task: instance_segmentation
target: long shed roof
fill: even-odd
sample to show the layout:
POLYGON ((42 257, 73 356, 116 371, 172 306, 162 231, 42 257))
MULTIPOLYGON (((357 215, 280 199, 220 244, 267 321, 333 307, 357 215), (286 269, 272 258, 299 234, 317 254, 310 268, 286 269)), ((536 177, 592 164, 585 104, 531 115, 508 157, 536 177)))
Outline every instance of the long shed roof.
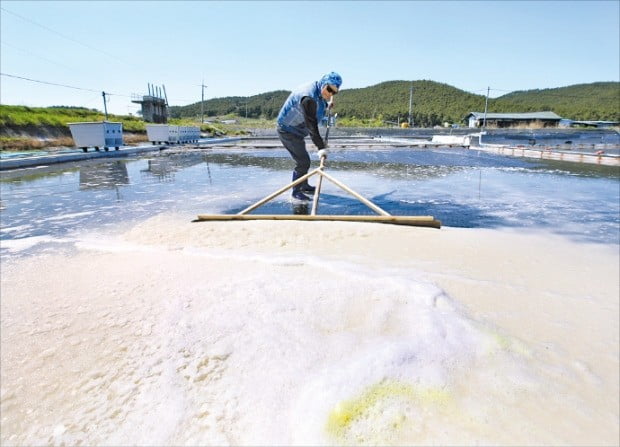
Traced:
MULTIPOLYGON (((515 113, 486 113, 486 119, 521 120, 561 120, 562 118, 553 112, 549 111, 543 111, 539 112, 515 113)), ((466 117, 468 118, 473 115, 474 119, 484 119, 484 112, 472 112, 466 117)))

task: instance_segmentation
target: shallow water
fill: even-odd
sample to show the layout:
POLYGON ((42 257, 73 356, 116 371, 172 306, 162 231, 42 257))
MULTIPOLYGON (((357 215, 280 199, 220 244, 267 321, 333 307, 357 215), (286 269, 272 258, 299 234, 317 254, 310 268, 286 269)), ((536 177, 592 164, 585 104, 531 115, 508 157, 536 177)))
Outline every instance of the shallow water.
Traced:
MULTIPOLYGON (((543 229, 584 241, 618 244, 620 182, 618 168, 506 157, 465 149, 390 149, 333 149, 326 164, 328 173, 393 215, 432 215, 446 226, 474 228, 504 228, 543 229)), ((130 223, 164 211, 186 212, 189 220, 202 213, 236 213, 290 182, 291 161, 282 149, 209 148, 193 151, 172 151, 118 160, 97 160, 1 172, 1 239, 15 243, 24 238, 45 237, 62 238, 75 232, 99 227, 113 229, 123 222, 130 223)), ((319 214, 375 214, 365 204, 324 179, 319 208, 319 214)), ((307 207, 291 204, 287 192, 252 212, 263 214, 308 213, 307 207)))
POLYGON ((488 143, 535 146, 549 146, 560 145, 578 150, 589 145, 607 145, 615 147, 614 153, 617 154, 620 143, 620 133, 609 130, 598 130, 584 131, 564 129, 529 129, 527 130, 495 130, 487 131, 487 135, 483 137, 483 142, 488 143))

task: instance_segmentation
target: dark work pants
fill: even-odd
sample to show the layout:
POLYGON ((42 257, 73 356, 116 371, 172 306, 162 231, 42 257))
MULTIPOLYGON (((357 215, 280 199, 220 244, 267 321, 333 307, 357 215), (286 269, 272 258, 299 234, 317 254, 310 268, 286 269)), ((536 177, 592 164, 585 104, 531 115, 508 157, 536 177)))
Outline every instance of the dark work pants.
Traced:
POLYGON ((300 176, 304 175, 308 172, 311 163, 309 154, 306 148, 304 137, 292 134, 278 129, 278 135, 282 143, 296 163, 295 170, 300 176))

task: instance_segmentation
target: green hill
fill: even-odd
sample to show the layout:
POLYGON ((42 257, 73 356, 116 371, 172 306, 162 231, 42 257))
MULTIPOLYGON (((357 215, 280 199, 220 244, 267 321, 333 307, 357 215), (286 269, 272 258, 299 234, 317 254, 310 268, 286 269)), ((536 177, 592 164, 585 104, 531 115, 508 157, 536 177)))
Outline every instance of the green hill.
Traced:
POLYGON ((500 108, 502 112, 526 112, 547 110, 552 111, 563 117, 578 120, 599 120, 620 121, 620 82, 598 82, 587 84, 580 84, 559 88, 522 91, 513 92, 498 98, 494 101, 494 106, 500 108))
MULTIPOLYGON (((205 117, 232 115, 241 116, 251 118, 263 118, 272 119, 276 117, 280 108, 290 93, 289 91, 279 90, 260 94, 248 97, 241 97, 237 96, 231 97, 216 98, 204 101, 203 109, 205 117)), ((200 118, 201 114, 201 103, 200 102, 184 106, 173 106, 169 107, 169 113, 172 118, 200 118)))
POLYGON ((484 108, 484 96, 471 94, 448 85, 426 80, 420 81, 389 81, 365 88, 344 90, 337 97, 337 111, 340 123, 344 124, 342 120, 386 121, 399 122, 406 121, 409 113, 410 89, 413 85, 413 99, 412 116, 415 127, 427 127, 440 124, 446 121, 454 123, 460 123, 468 112, 484 108))
MULTIPOLYGON (((407 120, 409 110, 410 88, 413 85, 413 121, 416 126, 427 127, 445 123, 463 123, 466 115, 473 111, 484 112, 485 96, 469 93, 449 85, 428 80, 412 81, 389 81, 368 87, 356 89, 343 89, 336 99, 340 125, 367 123, 373 125, 382 125, 385 121, 400 122, 407 120)), ((552 111, 565 118, 580 120, 601 120, 620 121, 620 82, 597 82, 550 89, 521 91, 514 92, 489 100, 488 111, 497 113, 543 111, 552 111)), ((289 92, 280 90, 247 97, 228 97, 211 99, 204 102, 204 113, 206 117, 229 115, 252 118, 274 119, 289 92)), ((179 118, 201 117, 201 102, 185 106, 174 106, 170 108, 171 117, 179 118)))

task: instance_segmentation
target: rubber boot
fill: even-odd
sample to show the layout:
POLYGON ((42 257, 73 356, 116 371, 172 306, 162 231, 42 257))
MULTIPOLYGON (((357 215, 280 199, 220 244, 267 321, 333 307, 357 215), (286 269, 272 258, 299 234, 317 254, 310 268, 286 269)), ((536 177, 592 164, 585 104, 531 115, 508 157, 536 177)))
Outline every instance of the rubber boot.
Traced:
MULTIPOLYGON (((310 185, 306 179, 305 181, 300 184, 300 191, 307 194, 314 194, 316 189, 315 187, 310 185)), ((300 177, 302 176, 296 173, 296 171, 293 171, 293 180, 295 180, 300 177)))
POLYGON ((310 185, 307 180, 301 184, 301 191, 308 194, 314 194, 316 190, 316 188, 315 187, 310 185))
MULTIPOLYGON (((308 183, 307 182, 303 182, 303 183, 297 185, 293 187, 292 196, 293 199, 300 201, 308 201, 311 199, 307 196, 306 196, 302 190, 304 183, 308 183)), ((293 172, 292 179, 294 181, 298 179, 302 176, 294 170, 293 172)))

